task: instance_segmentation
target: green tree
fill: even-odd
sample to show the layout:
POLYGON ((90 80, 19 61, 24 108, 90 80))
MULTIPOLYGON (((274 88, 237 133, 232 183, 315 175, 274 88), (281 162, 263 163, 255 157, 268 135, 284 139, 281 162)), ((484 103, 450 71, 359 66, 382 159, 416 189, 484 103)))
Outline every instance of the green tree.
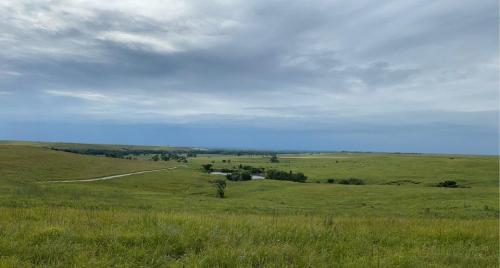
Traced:
POLYGON ((216 190, 216 196, 220 198, 224 198, 225 194, 226 183, 224 179, 216 179, 218 180, 214 180, 210 182, 215 186, 216 190))
POLYGON ((161 156, 161 160, 166 161, 170 160, 170 155, 168 154, 162 154, 161 156))
POLYGON ((208 173, 212 171, 213 170, 212 167, 214 165, 210 164, 203 164, 202 166, 204 170, 208 173))

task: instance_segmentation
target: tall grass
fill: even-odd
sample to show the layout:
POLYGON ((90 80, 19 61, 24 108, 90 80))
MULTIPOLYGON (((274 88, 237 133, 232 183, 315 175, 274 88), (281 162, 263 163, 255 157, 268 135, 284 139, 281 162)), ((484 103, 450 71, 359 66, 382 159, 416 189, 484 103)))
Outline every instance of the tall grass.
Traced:
POLYGON ((166 266, 193 267, 327 267, 335 266, 380 267, 392 266, 431 267, 449 266, 454 267, 496 267, 498 255, 498 228, 496 220, 410 219, 316 216, 290 216, 163 212, 55 208, 0 208, 0 233, 0 266, 51 266, 62 267, 83 266, 162 267, 166 266))

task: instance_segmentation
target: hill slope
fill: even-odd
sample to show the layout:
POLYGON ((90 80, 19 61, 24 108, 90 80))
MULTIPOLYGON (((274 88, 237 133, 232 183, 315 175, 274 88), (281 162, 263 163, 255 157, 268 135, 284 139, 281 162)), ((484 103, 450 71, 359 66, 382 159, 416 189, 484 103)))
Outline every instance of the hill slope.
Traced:
POLYGON ((22 181, 37 181, 92 178, 102 176, 138 171, 155 169, 167 167, 172 165, 164 162, 140 161, 102 157, 89 156, 56 151, 41 147, 18 145, 0 145, 0 179, 22 181))

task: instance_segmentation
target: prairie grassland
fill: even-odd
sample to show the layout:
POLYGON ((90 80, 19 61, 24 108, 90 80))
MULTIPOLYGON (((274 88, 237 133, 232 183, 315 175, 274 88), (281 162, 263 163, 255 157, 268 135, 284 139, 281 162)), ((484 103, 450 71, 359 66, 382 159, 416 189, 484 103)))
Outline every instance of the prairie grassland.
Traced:
POLYGON ((257 156, 253 157, 243 156, 222 156, 198 157, 190 160, 195 163, 207 163, 214 162, 215 167, 225 167, 229 168, 240 164, 271 168, 304 172, 309 177, 308 182, 323 181, 329 178, 348 178, 352 177, 361 178, 371 184, 382 184, 400 180, 410 180, 423 184, 436 183, 443 180, 454 180, 465 186, 498 186, 498 170, 499 166, 498 157, 486 156, 438 155, 386 154, 341 153, 337 154, 323 154, 300 156, 300 158, 292 158, 288 155, 279 158, 280 163, 270 163, 269 158, 257 156), (231 163, 222 163, 226 159, 230 159, 231 163))
POLYGON ((27 181, 39 181, 73 179, 84 179, 144 170, 163 168, 173 165, 169 163, 146 161, 138 161, 81 155, 70 153, 54 151, 49 149, 38 147, 19 145, 0 145, 0 178, 14 182, 27 181))
POLYGON ((72 183, 42 183, 47 179, 78 179, 179 165, 179 163, 123 160, 79 155, 26 146, 0 146, 0 267, 166 267, 446 267, 498 267, 499 252, 498 207, 498 157, 380 155, 352 155, 348 158, 298 159, 271 164, 266 157, 226 156, 189 158, 189 166, 163 172, 140 174, 107 181, 72 183), (201 172, 200 164, 212 162, 218 167, 244 164, 305 172, 310 178, 308 183, 263 180, 243 182, 228 182, 225 199, 215 198, 215 191, 209 181, 216 176, 201 172), (366 185, 341 185, 324 183, 326 178, 360 177, 367 181, 366 185), (443 179, 454 179, 466 187, 450 189, 428 186, 443 179), (387 184, 392 181, 409 179, 420 183, 387 184), (223 159, 231 159, 231 163, 222 163, 223 159))
POLYGON ((108 267, 112 266, 129 267, 187 267, 320 267, 343 266, 368 267, 496 267, 498 254, 497 223, 496 219, 480 220, 420 219, 313 216, 290 215, 286 216, 229 214, 136 211, 60 208, 1 208, 0 250, 2 254, 0 265, 16 267, 29 266, 56 266, 60 267, 87 266, 108 267))

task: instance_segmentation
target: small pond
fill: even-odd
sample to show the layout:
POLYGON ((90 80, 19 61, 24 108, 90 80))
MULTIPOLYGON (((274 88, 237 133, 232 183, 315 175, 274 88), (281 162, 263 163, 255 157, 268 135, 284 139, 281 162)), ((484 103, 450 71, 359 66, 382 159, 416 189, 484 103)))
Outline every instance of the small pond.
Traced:
MULTIPOLYGON (((231 173, 221 172, 216 171, 209 173, 212 175, 221 175, 225 176, 231 173)), ((257 175, 253 175, 251 176, 252 180, 262 179, 266 178, 263 176, 257 175)))

